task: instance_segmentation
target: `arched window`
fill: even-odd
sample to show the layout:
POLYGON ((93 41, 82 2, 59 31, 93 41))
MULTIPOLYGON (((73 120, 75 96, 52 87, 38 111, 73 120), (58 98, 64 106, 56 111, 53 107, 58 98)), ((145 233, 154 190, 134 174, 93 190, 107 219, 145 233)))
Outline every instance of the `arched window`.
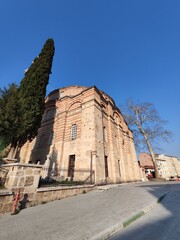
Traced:
POLYGON ((53 141, 54 136, 54 132, 53 130, 50 134, 49 139, 49 145, 51 145, 53 141))
POLYGON ((64 91, 63 91, 61 92, 60 93, 60 98, 64 97, 64 91))
POLYGON ((119 125, 120 121, 119 115, 115 112, 113 118, 114 116, 114 120, 117 125, 119 125))
POLYGON ((47 110, 46 113, 45 120, 49 120, 52 116, 51 117, 52 113, 52 110, 47 110))
POLYGON ((71 128, 71 140, 75 140, 77 136, 77 125, 75 124, 73 124, 71 128))
POLYGON ((103 138, 104 142, 107 142, 107 131, 105 125, 103 128, 103 138))

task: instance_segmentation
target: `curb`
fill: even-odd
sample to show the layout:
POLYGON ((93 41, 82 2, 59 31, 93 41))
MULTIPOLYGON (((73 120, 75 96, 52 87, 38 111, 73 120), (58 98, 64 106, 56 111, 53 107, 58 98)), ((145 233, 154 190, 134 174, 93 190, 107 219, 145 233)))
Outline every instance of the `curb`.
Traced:
POLYGON ((129 225, 138 219, 143 216, 150 211, 158 204, 167 196, 169 192, 167 192, 161 196, 154 202, 140 211, 134 215, 128 218, 124 221, 120 223, 118 223, 102 232, 98 234, 94 237, 93 237, 88 240, 104 240, 108 239, 108 238, 116 233, 129 225))

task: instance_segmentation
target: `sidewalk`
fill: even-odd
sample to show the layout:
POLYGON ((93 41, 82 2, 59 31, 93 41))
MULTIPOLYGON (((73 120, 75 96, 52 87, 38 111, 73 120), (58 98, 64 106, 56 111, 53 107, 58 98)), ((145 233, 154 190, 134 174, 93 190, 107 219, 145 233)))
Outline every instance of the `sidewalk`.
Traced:
POLYGON ((0 218, 0 239, 5 240, 12 240, 16 239, 23 240, 79 240, 89 239, 93 240, 98 239, 104 239, 111 234, 127 225, 143 211, 145 213, 157 204, 158 200, 170 191, 171 185, 174 183, 153 183, 144 183, 112 185, 102 186, 91 192, 66 199, 52 202, 42 205, 26 209, 22 211, 16 216, 6 215, 0 218))

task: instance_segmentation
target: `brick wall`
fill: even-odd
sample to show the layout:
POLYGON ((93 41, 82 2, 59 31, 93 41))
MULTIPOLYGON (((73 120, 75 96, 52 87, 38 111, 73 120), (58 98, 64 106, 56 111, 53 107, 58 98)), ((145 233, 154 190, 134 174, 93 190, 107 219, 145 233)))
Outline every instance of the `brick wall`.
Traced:
POLYGON ((51 155, 51 165, 55 164, 58 174, 66 179, 68 177, 69 155, 75 155, 75 169, 74 180, 84 180, 88 178, 91 170, 95 171, 95 183, 99 184, 104 183, 112 183, 136 181, 141 180, 139 167, 137 162, 132 133, 125 122, 121 113, 111 97, 94 87, 89 88, 76 86, 71 86, 57 90, 49 94, 46 100, 46 107, 36 141, 29 143, 32 147, 28 147, 28 144, 23 146, 20 153, 20 161, 31 161, 35 163, 39 160, 41 164, 44 164, 47 155, 51 155), (76 139, 71 140, 71 128, 73 124, 77 124, 77 134, 76 139), (109 176, 105 177, 105 157, 107 157, 109 176), (103 131, 106 127, 107 139, 104 140, 103 131), (96 156, 94 155, 92 161, 92 152, 96 152, 96 156), (30 157, 28 158, 24 160, 25 155, 30 157), (50 140, 53 134, 53 138, 50 142, 50 140))
POLYGON ((0 190, 0 214, 5 213, 11 212, 13 208, 13 192, 9 190, 0 190))

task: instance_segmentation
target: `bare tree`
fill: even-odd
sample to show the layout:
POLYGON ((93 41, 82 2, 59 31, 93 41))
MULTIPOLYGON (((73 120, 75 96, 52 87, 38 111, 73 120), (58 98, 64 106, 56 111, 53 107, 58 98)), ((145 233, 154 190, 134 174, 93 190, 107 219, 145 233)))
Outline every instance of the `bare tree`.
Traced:
POLYGON ((167 122, 161 119, 153 104, 151 103, 146 102, 142 103, 139 102, 135 103, 132 99, 128 99, 125 105, 122 109, 124 117, 127 123, 133 132, 135 144, 138 147, 143 148, 141 147, 148 149, 148 150, 153 161, 153 162, 155 169, 155 175, 157 179, 159 176, 159 174, 156 161, 155 156, 154 150, 160 141, 166 141, 170 140, 171 136, 171 132, 165 129, 164 127, 167 122))

